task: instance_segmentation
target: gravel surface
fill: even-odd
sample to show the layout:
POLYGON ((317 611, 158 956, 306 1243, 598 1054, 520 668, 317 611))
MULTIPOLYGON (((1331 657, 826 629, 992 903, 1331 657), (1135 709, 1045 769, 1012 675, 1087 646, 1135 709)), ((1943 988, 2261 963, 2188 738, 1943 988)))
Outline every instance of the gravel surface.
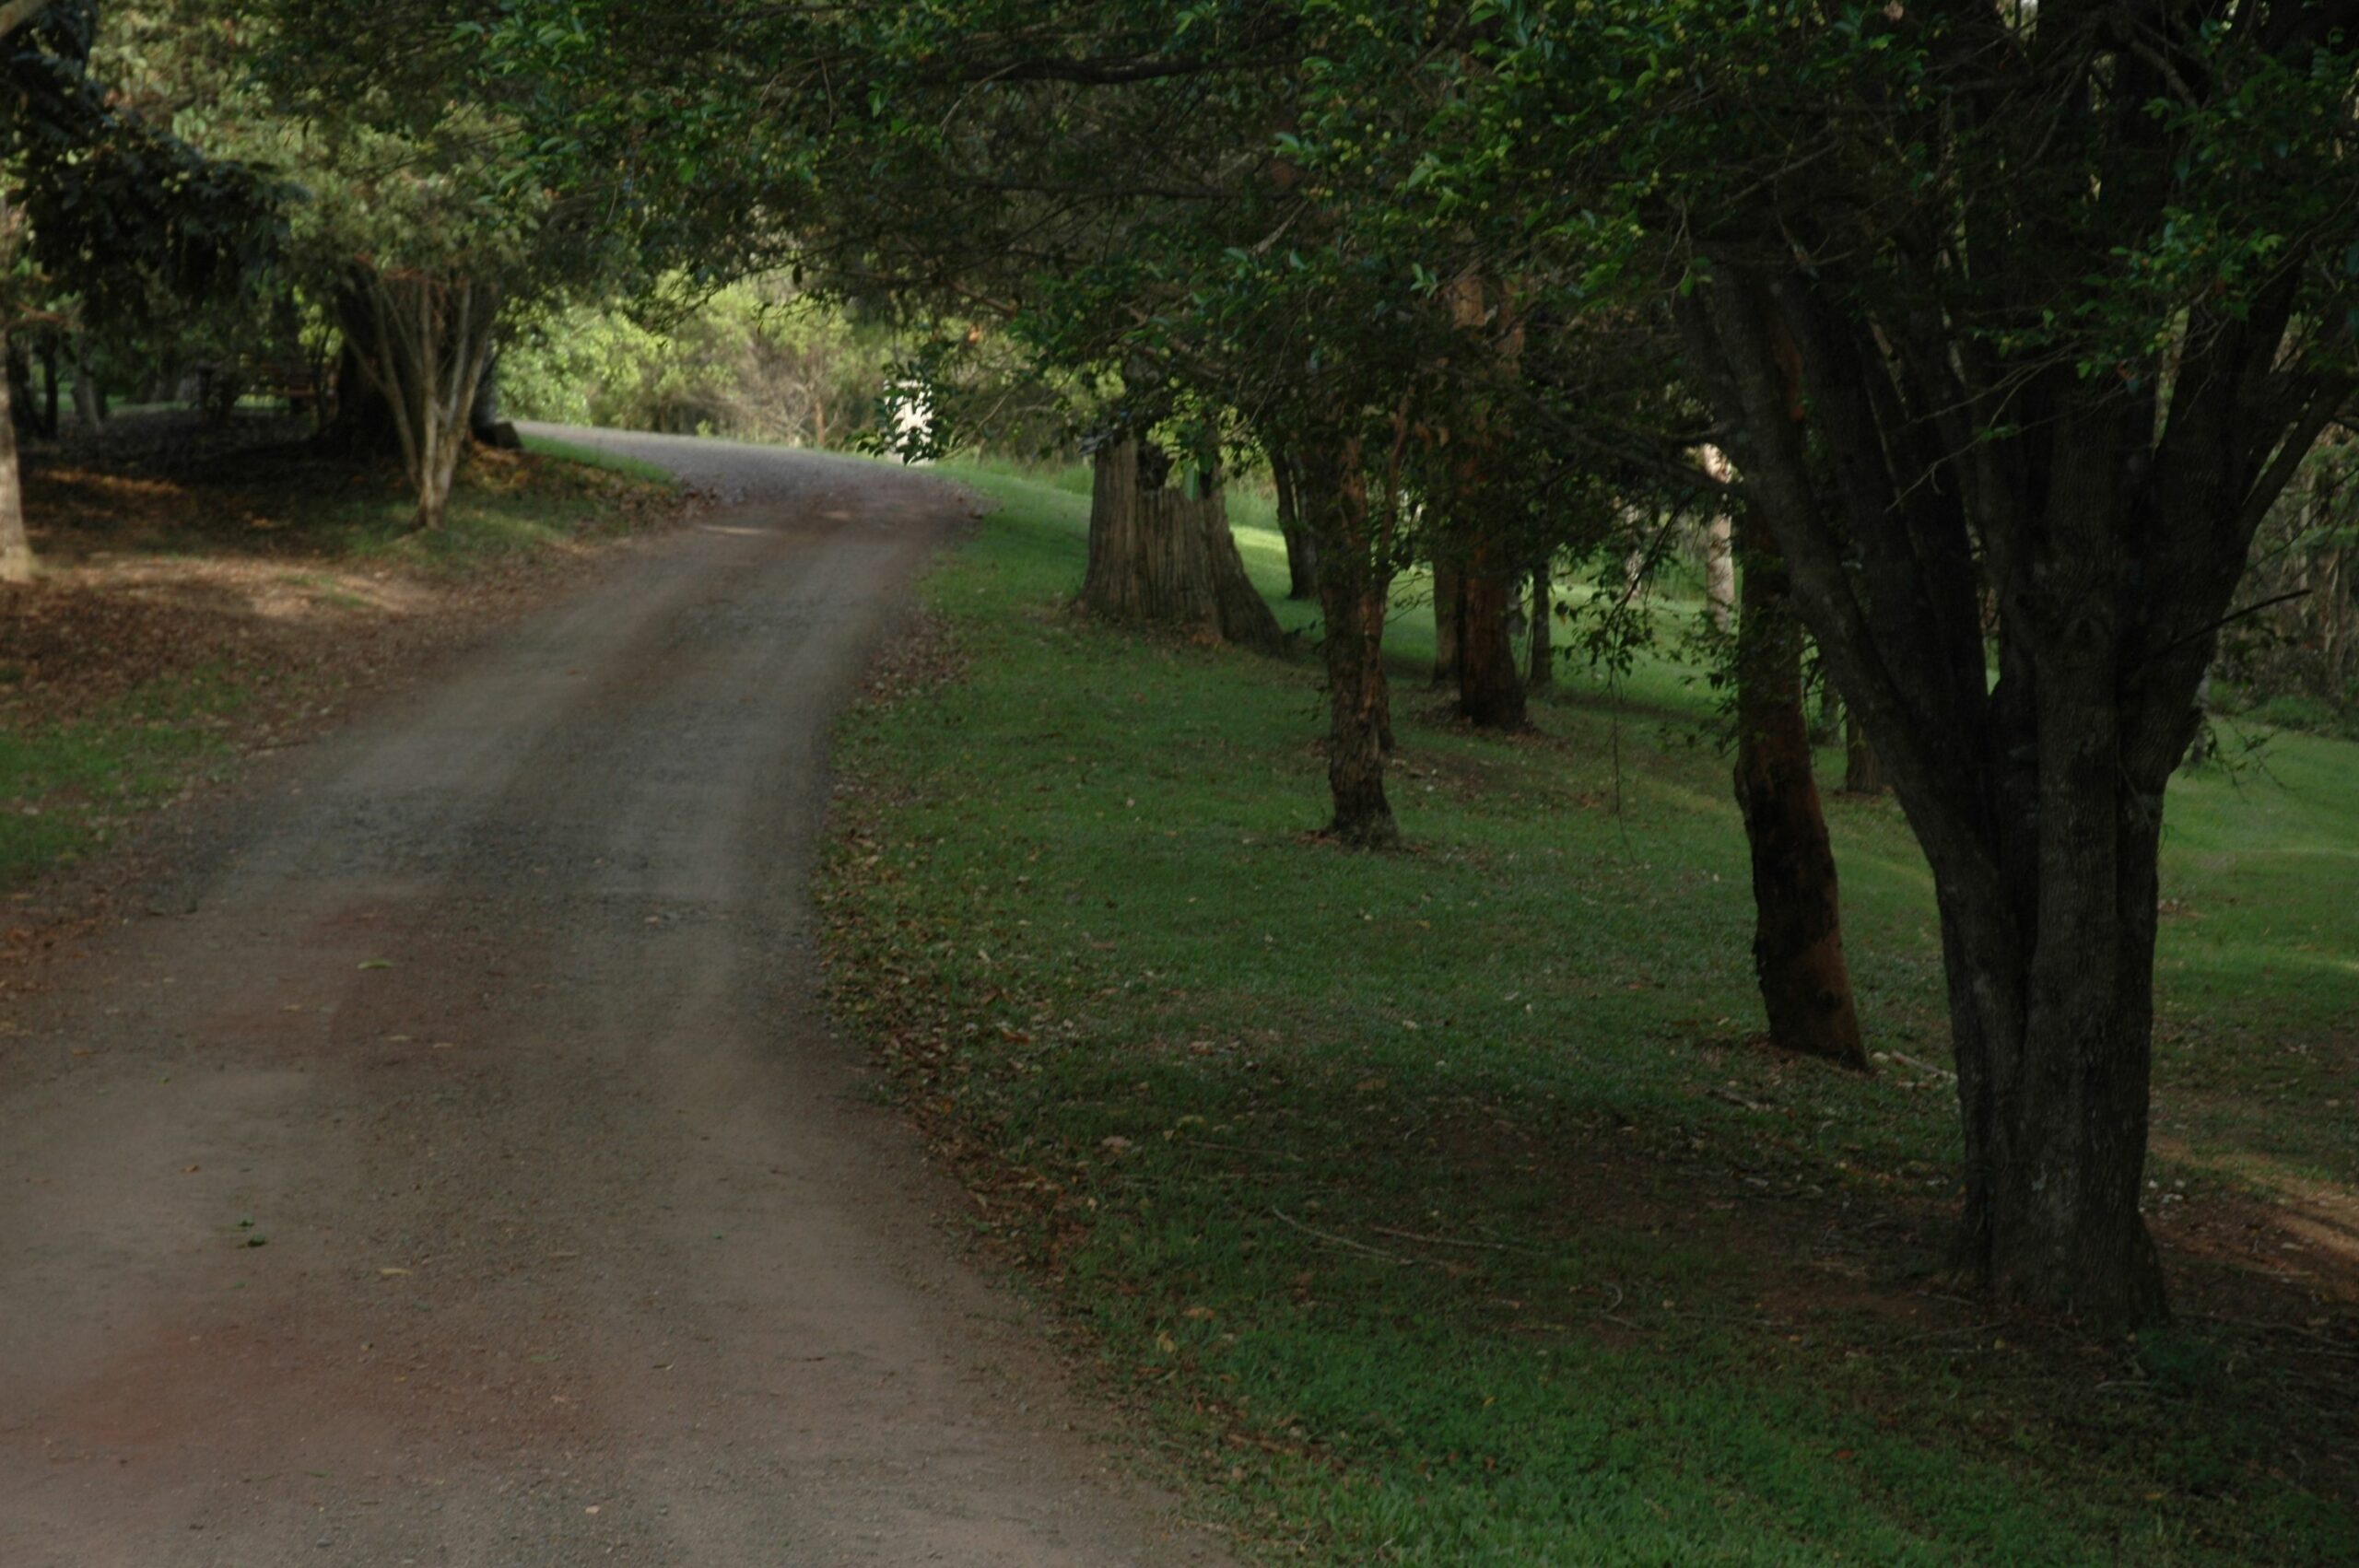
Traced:
POLYGON ((807 877, 826 798, 826 731, 928 553, 970 502, 937 481, 851 461, 698 441, 562 431, 668 465, 717 497, 698 523, 316 743, 269 761, 244 797, 214 813, 140 913, 80 947, 0 1038, 0 1563, 9 1568, 455 1564, 1180 1563, 1221 1562, 1219 1548, 1119 1472, 1122 1433, 1070 1391, 1019 1303, 973 1276, 933 1218, 954 1200, 816 1014, 807 877))

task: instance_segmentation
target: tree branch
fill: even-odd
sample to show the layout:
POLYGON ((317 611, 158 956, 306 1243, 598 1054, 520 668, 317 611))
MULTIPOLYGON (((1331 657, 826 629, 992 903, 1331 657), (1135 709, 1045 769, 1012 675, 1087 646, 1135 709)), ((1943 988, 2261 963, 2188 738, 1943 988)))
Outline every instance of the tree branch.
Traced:
POLYGON ((8 38, 36 20, 50 8, 53 0, 6 0, 0 6, 0 39, 8 38))

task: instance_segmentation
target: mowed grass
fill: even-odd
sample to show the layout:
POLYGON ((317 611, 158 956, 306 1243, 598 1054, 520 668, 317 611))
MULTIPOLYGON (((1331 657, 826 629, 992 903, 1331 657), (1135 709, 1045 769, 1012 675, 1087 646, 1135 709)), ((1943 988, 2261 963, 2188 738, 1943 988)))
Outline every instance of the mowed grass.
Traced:
MULTIPOLYGON (((2183 1324, 2136 1341, 2102 1341, 1988 1310, 1942 1273, 1957 1146, 1929 877, 1889 802, 1831 800, 1864 1016, 1884 1063, 1866 1081, 1758 1049, 1744 851, 1699 672, 1658 657, 1613 685, 1567 668, 1528 738, 1468 733, 1424 684, 1431 622, 1408 583, 1396 626, 1394 802, 1414 847, 1395 856, 1346 855, 1311 837, 1325 813, 1317 668, 1108 632, 1066 612, 1082 564, 1086 485, 969 470, 1003 509, 928 584, 959 673, 846 720, 838 829, 822 881, 836 1007, 891 1063, 899 1091, 977 1189, 982 1219, 1074 1318, 1113 1386, 1146 1409, 1169 1470, 1271 1561, 1429 1563, 2326 1563, 2354 1551, 2350 1303, 2312 1301, 2290 1258, 2251 1321, 2243 1272, 2183 1261, 2183 1324)), ((2346 1190, 2359 1170, 2346 1112, 2359 912, 2335 887, 2359 823, 2359 750, 2287 738, 2260 770, 2190 778, 2173 802, 2156 1223, 2163 1236, 2286 1173, 2346 1190)), ((1284 584, 1278 540, 1248 525, 1239 543, 1267 590, 1284 584)))

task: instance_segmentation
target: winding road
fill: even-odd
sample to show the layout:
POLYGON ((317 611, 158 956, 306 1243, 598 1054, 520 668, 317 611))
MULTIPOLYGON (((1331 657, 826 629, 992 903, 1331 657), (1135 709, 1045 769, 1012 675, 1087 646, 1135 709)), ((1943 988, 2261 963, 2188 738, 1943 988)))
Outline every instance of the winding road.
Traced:
POLYGON ((827 797, 827 731, 926 556, 971 504, 945 484, 849 460, 664 438, 555 431, 657 462, 720 497, 694 526, 371 708, 342 732, 260 766, 250 789, 213 814, 145 913, 96 938, 17 1019, 0 1058, 0 1564, 17 1568, 628 1564, 1142 1564, 1219 1562, 1219 1547, 1121 1471, 1121 1435, 1070 1391, 1016 1298, 979 1280, 934 1219, 953 1200, 817 1015, 808 876, 827 797))

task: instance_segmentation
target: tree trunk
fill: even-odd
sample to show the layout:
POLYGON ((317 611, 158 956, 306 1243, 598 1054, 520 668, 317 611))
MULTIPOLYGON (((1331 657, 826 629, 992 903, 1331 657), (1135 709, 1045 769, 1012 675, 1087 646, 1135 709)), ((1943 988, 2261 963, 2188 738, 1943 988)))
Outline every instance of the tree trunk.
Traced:
POLYGON ((478 380, 467 420, 471 439, 482 445, 509 451, 522 450, 522 440, 514 425, 504 416, 499 379, 499 355, 496 349, 488 356, 478 380))
MULTIPOLYGON (((1715 631, 1724 636, 1732 628, 1737 600, 1732 514, 1723 506, 1715 511, 1706 526, 1704 557, 1705 596, 1708 617, 1715 631)), ((1707 444, 1698 450, 1698 462, 1708 476, 1726 486, 1735 478, 1734 468, 1719 447, 1707 444)))
POLYGON ((2002 897, 1959 885, 1988 879, 1937 875, 1966 1152, 1963 1261, 2001 1293, 2111 1322, 2153 1322, 2167 1312, 2160 1263, 2140 1210, 2151 1080, 2152 976, 2159 818, 2091 778, 2070 790, 2090 817, 2091 842, 2076 846, 2045 835, 2037 862, 2005 879, 2002 897), (2109 863, 2110 907, 2075 897, 2058 880, 2063 860, 2109 863), (2066 909, 2034 911, 2042 891, 2066 909))
POLYGON ((29 357, 21 334, 11 334, 6 342, 5 358, 12 427, 17 437, 38 436, 36 399, 29 357))
POLYGON ((417 497, 415 526, 421 530, 439 529, 444 519, 480 378, 492 352, 499 301, 498 289, 464 277, 441 277, 420 273, 388 275, 370 272, 355 278, 355 290, 365 302, 369 319, 365 340, 355 345, 363 378, 381 395, 398 438, 405 473, 417 497))
POLYGON ((1297 474, 1306 521, 1316 531, 1331 717, 1328 769, 1334 813, 1327 833, 1350 847, 1378 848, 1396 847, 1401 837, 1384 790, 1384 755, 1390 745, 1389 696, 1382 657, 1382 640, 1389 606, 1390 575, 1371 510, 1360 444, 1356 439, 1313 445, 1302 454, 1297 474))
POLYGON ((1735 612, 1737 593, 1732 535, 1733 530, 1731 516, 1724 511, 1714 514, 1706 528, 1705 580, 1707 612, 1713 629, 1724 635, 1731 630, 1735 612))
POLYGON ((60 432, 61 374, 60 349, 55 330, 52 327, 42 333, 39 357, 43 375, 41 409, 37 427, 43 439, 55 441, 60 432))
POLYGON ((1856 710, 1847 705, 1845 712, 1846 770, 1843 790, 1846 794, 1874 795, 1884 793, 1888 787, 1881 766, 1856 710))
POLYGON ((1215 481, 1202 498, 1162 486, 1144 486, 1158 465, 1142 462, 1142 443, 1133 436, 1105 440, 1095 453, 1088 561, 1080 603, 1091 614, 1119 624, 1156 626, 1274 653, 1284 646, 1284 633, 1247 572, 1226 521, 1225 500, 1215 481))
MULTIPOLYGON (((30 581, 34 574, 34 561, 24 514, 22 483, 12 404, 13 377, 0 374, 0 582, 19 583, 30 581)), ((0 334, 0 359, 7 358, 11 345, 0 334)))
POLYGON ((1518 611, 1524 574, 1508 568, 1499 541, 1481 538, 1469 551, 1460 582, 1456 665, 1461 715, 1479 727, 1511 730, 1523 728, 1527 721, 1524 681, 1515 657, 1510 622, 1518 611))
POLYGON ((1531 607, 1527 650, 1528 682, 1533 689, 1553 686, 1554 673, 1553 625, 1554 608, 1551 576, 1548 567, 1544 565, 1532 573, 1531 607))
POLYGON ((1737 756, 1735 786, 1750 847, 1756 921, 1753 956, 1773 1040, 1778 1047, 1862 1071, 1868 1067, 1842 943, 1837 875, 1814 778, 1803 699, 1802 626, 1790 609, 1785 567, 1758 531, 1752 531, 1742 582, 1737 662, 1737 756))
POLYGON ((1318 598, 1318 554, 1315 535, 1302 516, 1299 479, 1293 458, 1282 449, 1273 449, 1270 459, 1276 497, 1277 518, 1287 555, 1290 601, 1309 601, 1318 598))
POLYGON ((1435 635, 1435 658, 1431 679, 1434 685, 1453 685, 1457 683, 1461 648, 1461 623, 1463 606, 1463 572, 1457 558, 1438 549, 1432 566, 1435 635))
POLYGON ((342 337, 334 380, 334 414, 318 438, 319 447, 341 457, 362 462, 400 462, 402 447, 389 400, 365 367, 376 353, 374 323, 363 299, 348 294, 338 313, 342 337))
POLYGON ((2165 789, 2194 731, 2193 696, 2215 649, 2259 516, 2339 404, 2342 389, 2330 381, 2269 404, 2238 368, 2276 363, 2286 307, 2189 331, 2164 422, 2153 379, 2084 384, 2067 365, 1961 392, 1958 364, 1930 339, 1888 356, 1891 333, 1811 279, 1727 269, 1677 307, 1694 366, 1727 426, 1743 431, 1745 486, 1786 556, 1797 603, 1842 692, 1858 709, 1932 870, 1941 920, 1966 1159, 1961 1259, 1998 1293, 2118 1327, 2167 1316, 2160 1263, 2139 1207, 2149 1117, 2157 860, 2165 789), (2036 410, 2036 436, 1994 435, 1998 407, 2036 410), (1998 679, 1989 671, 1995 608, 1998 679))
POLYGON ((430 274, 366 274, 356 281, 368 307, 368 340, 358 345, 362 376, 381 392, 401 444, 401 464, 417 496, 417 529, 441 528, 467 435, 467 419, 490 352, 501 298, 495 287, 465 278, 440 278, 430 274))
POLYGON ((73 397, 77 422, 86 431, 96 431, 106 419, 105 399, 92 370, 86 342, 78 333, 75 341, 73 397))

